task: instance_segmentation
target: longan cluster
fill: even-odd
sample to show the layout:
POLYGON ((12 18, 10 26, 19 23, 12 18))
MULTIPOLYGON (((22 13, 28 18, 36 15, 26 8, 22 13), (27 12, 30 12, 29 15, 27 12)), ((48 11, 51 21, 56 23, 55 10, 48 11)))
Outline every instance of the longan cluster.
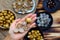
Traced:
POLYGON ((38 31, 40 30, 32 30, 32 31, 28 33, 28 36, 29 40, 43 40, 43 38, 40 32, 38 31))
POLYGON ((15 16, 12 12, 8 10, 3 10, 5 11, 1 11, 0 14, 0 27, 3 28, 9 28, 9 27, 14 20, 15 20, 15 16))

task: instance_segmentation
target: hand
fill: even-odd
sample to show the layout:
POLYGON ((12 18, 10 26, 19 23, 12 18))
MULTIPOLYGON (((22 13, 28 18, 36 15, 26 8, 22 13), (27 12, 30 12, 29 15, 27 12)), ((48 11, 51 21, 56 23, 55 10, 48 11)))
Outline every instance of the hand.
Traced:
POLYGON ((18 40, 23 39, 23 38, 27 33, 29 30, 28 30, 21 34, 22 33, 17 33, 17 34, 12 31, 16 28, 16 25, 17 23, 25 21, 26 18, 31 18, 32 20, 32 24, 29 25, 29 27, 30 29, 34 27, 35 27, 35 23, 34 23, 36 19, 36 14, 28 14, 28 15, 21 19, 18 19, 14 21, 10 27, 9 33, 12 39, 14 40, 18 40))

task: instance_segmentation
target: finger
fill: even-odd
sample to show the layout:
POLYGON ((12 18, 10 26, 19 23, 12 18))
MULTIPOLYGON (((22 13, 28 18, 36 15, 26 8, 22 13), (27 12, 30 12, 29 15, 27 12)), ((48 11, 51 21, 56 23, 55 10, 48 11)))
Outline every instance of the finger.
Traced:
POLYGON ((36 18, 35 16, 32 20, 32 23, 34 23, 36 19, 36 18))
POLYGON ((31 28, 35 26, 35 23, 33 23, 30 27, 30 29, 21 34, 20 33, 16 34, 12 34, 16 37, 14 38, 19 38, 19 37, 23 38, 31 28))
POLYGON ((31 24, 30 28, 32 28, 36 27, 36 23, 32 23, 34 24, 31 24))
POLYGON ((20 33, 16 34, 13 35, 21 37, 24 37, 30 29, 35 27, 35 23, 33 23, 29 28, 29 30, 28 30, 23 33, 22 32, 22 36, 20 33), (20 35, 21 36, 19 36, 19 35, 20 35))
POLYGON ((19 21, 21 20, 19 19, 21 18, 17 19, 11 24, 11 26, 14 25, 19 21))
POLYGON ((25 31, 22 35, 23 35, 23 37, 27 34, 29 30, 25 31))
POLYGON ((13 34, 11 35, 12 38, 14 38, 14 39, 23 38, 27 34, 28 31, 25 31, 24 33, 13 34), (12 36, 12 35, 14 35, 12 36), (13 36, 15 36, 13 37, 13 36))
POLYGON ((22 19, 20 18, 18 19, 16 19, 16 23, 17 23, 22 19))
POLYGON ((34 19, 32 18, 36 17, 36 14, 34 14, 29 18, 34 19))
POLYGON ((14 29, 16 26, 15 25, 22 19, 18 18, 20 19, 17 19, 11 24, 10 29, 14 29))
POLYGON ((19 19, 17 19, 11 24, 15 24, 16 22, 20 21, 20 17, 19 19))
POLYGON ((29 14, 22 19, 21 21, 23 21, 27 18, 31 17, 33 14, 31 14, 33 13, 29 14))

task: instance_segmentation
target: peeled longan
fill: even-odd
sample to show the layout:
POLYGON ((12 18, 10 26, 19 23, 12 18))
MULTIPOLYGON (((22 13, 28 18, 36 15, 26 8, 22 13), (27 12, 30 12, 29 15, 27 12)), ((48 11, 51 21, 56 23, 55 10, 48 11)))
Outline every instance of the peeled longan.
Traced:
POLYGON ((15 9, 16 12, 18 12, 18 9, 15 9))

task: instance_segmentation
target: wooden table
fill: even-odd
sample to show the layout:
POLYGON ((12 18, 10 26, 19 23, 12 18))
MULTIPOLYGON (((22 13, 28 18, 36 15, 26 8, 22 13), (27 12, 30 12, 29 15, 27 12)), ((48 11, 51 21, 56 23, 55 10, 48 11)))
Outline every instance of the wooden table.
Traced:
MULTIPOLYGON (((60 11, 58 10, 57 12, 53 13, 50 14, 53 16, 53 21, 54 19, 53 23, 52 28, 51 28, 45 32, 43 32, 45 39, 46 40, 60 40, 60 11)), ((2 10, 9 9, 13 11, 12 7, 12 3, 16 0, 0 0, 0 12, 2 10)), ((6 36, 8 34, 8 30, 4 30, 0 29, 0 40, 3 40, 6 36)), ((20 15, 15 13, 17 17, 17 18, 21 18, 25 16, 26 15, 20 15)))

